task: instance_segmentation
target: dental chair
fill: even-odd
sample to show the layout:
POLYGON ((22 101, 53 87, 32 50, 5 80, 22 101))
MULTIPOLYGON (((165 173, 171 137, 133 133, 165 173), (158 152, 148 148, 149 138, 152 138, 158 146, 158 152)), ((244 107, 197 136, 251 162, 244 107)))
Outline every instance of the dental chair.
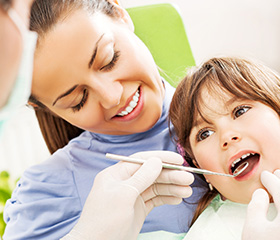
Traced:
POLYGON ((186 73, 186 68, 195 65, 195 61, 192 53, 186 33, 182 19, 175 5, 170 4, 158 4, 135 7, 126 9, 128 12, 134 23, 136 35, 144 42, 151 52, 158 66, 163 71, 160 71, 161 75, 172 85, 176 87, 179 81, 183 78, 186 73))

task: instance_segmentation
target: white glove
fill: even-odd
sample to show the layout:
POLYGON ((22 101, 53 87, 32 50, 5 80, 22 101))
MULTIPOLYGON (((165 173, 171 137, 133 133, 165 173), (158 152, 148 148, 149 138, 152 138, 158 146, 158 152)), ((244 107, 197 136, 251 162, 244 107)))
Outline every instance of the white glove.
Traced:
POLYGON ((279 215, 280 207, 280 170, 276 170, 273 174, 267 171, 262 172, 261 177, 262 183, 271 195, 275 204, 276 208, 278 212, 276 217, 273 221, 269 221, 266 216, 269 204, 269 196, 267 192, 263 189, 257 189, 254 193, 248 207, 247 214, 242 236, 242 240, 261 240, 265 239, 274 240, 279 240, 280 236, 280 213, 279 215))
POLYGON ((193 174, 182 171, 162 169, 162 161, 179 165, 183 164, 183 158, 177 153, 166 151, 151 151, 134 154, 133 157, 148 159, 142 166, 138 164, 120 162, 104 170, 97 175, 90 193, 85 204, 82 214, 77 224, 68 235, 61 239, 66 240, 89 240, 94 239, 111 240, 131 240, 136 239, 148 214, 155 206, 159 206, 165 204, 179 204, 183 198, 188 197, 192 194, 192 190, 189 186, 194 180, 193 174))

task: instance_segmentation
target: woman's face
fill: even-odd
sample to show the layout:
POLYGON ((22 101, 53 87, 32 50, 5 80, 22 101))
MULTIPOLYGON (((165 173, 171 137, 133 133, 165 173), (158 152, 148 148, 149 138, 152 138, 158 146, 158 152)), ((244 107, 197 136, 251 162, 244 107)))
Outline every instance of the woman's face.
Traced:
POLYGON ((164 95, 164 88, 155 63, 148 49, 134 34, 132 25, 126 11, 120 19, 111 18, 101 13, 90 15, 82 10, 77 10, 56 25, 41 41, 35 54, 34 67, 34 75, 32 89, 32 94, 55 114, 61 117, 72 124, 83 129, 97 133, 118 135, 135 133, 145 131, 152 127, 160 117, 164 95))
POLYGON ((197 123, 192 129, 190 137, 192 150, 199 167, 213 171, 224 173, 231 174, 237 166, 243 162, 248 162, 249 165, 245 171, 237 177, 233 178, 211 175, 205 176, 216 189, 226 198, 235 202, 246 203, 250 201, 252 194, 257 188, 263 188, 260 179, 260 175, 263 170, 267 170, 272 172, 280 168, 280 163, 279 159, 280 153, 280 122, 279 117, 276 112, 269 107, 259 102, 247 100, 238 99, 226 94, 224 100, 218 97, 212 96, 204 89, 202 96, 204 97, 203 102, 208 104, 203 106, 203 112, 209 121, 209 123, 205 122, 201 117, 198 117, 197 123))

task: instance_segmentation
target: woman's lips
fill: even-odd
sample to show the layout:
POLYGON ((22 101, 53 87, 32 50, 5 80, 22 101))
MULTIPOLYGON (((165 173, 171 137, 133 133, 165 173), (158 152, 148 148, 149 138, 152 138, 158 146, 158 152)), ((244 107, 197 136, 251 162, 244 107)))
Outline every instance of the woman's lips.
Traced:
POLYGON ((128 99, 125 106, 118 111, 118 114, 113 117, 114 120, 123 121, 129 121, 135 119, 141 112, 143 108, 144 103, 143 92, 141 85, 134 94, 130 97, 128 99))

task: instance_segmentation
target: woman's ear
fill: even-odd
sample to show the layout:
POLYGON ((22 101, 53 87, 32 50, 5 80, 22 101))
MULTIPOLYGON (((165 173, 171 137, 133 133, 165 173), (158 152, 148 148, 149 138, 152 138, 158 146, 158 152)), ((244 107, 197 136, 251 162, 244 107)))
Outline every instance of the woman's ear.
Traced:
POLYGON ((126 10, 121 6, 118 0, 109 0, 117 9, 119 12, 121 16, 120 16, 122 21, 124 21, 128 26, 131 31, 134 32, 134 25, 132 20, 130 16, 126 10))

